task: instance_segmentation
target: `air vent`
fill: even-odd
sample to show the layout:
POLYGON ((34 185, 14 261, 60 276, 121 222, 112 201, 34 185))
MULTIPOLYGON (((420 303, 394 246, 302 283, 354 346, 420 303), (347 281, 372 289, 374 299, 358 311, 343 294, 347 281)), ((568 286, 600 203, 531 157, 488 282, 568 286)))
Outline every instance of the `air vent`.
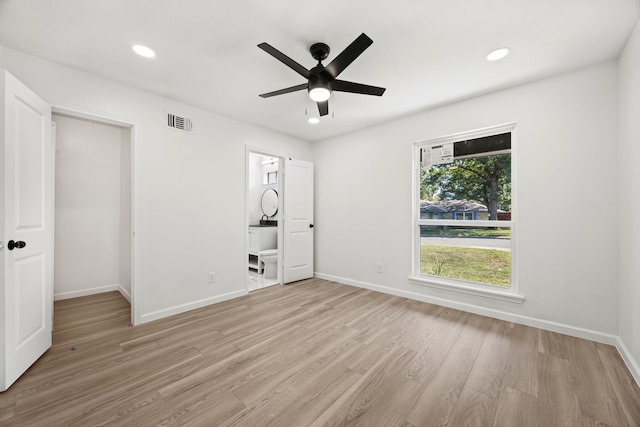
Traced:
POLYGON ((193 129, 193 125, 191 119, 179 116, 171 113, 167 113, 166 118, 166 123, 167 127, 185 132, 191 133, 193 129))

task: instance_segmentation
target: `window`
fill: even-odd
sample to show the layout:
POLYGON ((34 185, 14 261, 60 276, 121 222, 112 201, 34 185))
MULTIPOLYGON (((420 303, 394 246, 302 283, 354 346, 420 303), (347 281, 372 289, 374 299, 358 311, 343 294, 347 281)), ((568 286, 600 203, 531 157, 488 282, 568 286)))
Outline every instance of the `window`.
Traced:
POLYGON ((422 142, 415 144, 416 183, 414 210, 414 279, 421 282, 437 283, 443 286, 470 288, 500 293, 513 291, 514 277, 514 240, 512 162, 512 136, 515 125, 511 124, 422 142))
POLYGON ((474 220, 474 217, 473 212, 455 212, 455 219, 458 220, 474 220))

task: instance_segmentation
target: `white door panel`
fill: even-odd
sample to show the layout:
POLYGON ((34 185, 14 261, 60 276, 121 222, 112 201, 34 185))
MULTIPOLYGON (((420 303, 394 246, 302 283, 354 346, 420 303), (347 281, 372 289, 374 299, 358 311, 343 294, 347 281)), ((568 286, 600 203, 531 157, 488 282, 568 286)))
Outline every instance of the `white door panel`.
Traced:
POLYGON ((5 390, 51 346, 52 318, 53 246, 53 224, 54 148, 51 142, 51 107, 7 72, 1 69, 3 94, 0 118, 3 122, 0 148, 2 155, 3 172, 0 177, 4 206, 0 214, 2 250, 0 250, 3 268, 0 275, 0 301, 4 315, 0 317, 0 357, 2 363, 0 369, 0 391, 5 390))
POLYGON ((314 241, 313 208, 313 163, 295 159, 287 158, 285 162, 284 175, 284 250, 283 258, 284 270, 284 284, 313 277, 313 249, 314 241))
POLYGON ((308 231, 304 231, 300 232, 294 232, 289 235, 289 245, 292 245, 296 250, 290 252, 289 256, 287 256, 287 264, 291 270, 292 269, 305 268, 309 263, 309 255, 308 251, 310 236, 308 231))
POLYGON ((16 348, 20 348, 33 341, 30 339, 46 328, 46 320, 43 316, 43 310, 33 310, 34 301, 44 302, 45 298, 46 285, 44 280, 46 266, 43 253, 32 256, 24 257, 15 260, 14 265, 14 272, 16 319, 15 336, 16 348))
POLYGON ((44 118, 40 112, 33 109, 23 98, 18 97, 14 98, 15 117, 15 138, 19 143, 15 145, 14 165, 15 169, 15 213, 15 230, 41 229, 44 227, 43 196, 44 179, 43 162, 44 140, 43 136, 44 130, 44 118))

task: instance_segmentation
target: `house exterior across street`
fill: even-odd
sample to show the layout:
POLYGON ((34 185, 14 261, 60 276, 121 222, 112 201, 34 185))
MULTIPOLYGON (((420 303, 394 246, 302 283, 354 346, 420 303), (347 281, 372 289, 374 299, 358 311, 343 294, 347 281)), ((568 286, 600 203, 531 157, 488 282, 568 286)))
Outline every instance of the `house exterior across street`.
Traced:
MULTIPOLYGON (((447 200, 443 201, 420 201, 420 219, 426 219, 483 220, 489 220, 488 210, 486 206, 477 202, 460 200, 447 200)), ((504 212, 499 210, 499 213, 504 212)))

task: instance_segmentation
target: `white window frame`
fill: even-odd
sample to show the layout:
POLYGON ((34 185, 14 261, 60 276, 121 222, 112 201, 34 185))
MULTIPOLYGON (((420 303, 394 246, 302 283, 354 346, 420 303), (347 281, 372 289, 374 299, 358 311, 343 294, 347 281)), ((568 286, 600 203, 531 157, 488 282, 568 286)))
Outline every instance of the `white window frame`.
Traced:
POLYGON ((524 300, 524 296, 518 293, 518 286, 516 266, 516 226, 517 204, 517 188, 516 123, 505 124, 421 141, 414 143, 413 158, 413 163, 412 244, 413 251, 412 264, 412 274, 408 280, 412 284, 505 301, 521 304, 524 300), (504 133, 511 133, 511 193, 512 215, 510 221, 499 221, 499 226, 511 229, 511 286, 507 288, 495 285, 478 283, 421 273, 420 260, 421 242, 420 225, 445 225, 458 226, 462 224, 466 226, 495 227, 497 221, 481 220, 461 220, 457 219, 447 220, 420 219, 420 152, 425 147, 439 144, 450 143, 490 136, 504 133))

